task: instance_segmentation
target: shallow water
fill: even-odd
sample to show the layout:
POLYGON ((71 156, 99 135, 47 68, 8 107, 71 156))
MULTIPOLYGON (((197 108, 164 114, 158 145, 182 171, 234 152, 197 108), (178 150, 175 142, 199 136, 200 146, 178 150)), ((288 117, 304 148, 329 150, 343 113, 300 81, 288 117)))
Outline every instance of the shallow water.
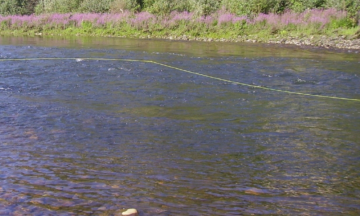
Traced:
MULTIPOLYGON (((75 60, 38 60, 34 61, 0 61, 0 215, 110 215, 127 208, 137 208, 141 215, 241 215, 261 214, 282 215, 360 215, 360 102, 294 95, 248 87, 211 79, 149 63, 135 62, 75 60)), ((16 38, 0 37, 0 58, 82 58, 91 57, 152 60, 184 69, 233 81, 304 93, 360 99, 360 54, 310 48, 284 47, 254 44, 175 42, 156 40, 136 40, 109 38, 87 38, 73 39, 51 38, 16 38)))

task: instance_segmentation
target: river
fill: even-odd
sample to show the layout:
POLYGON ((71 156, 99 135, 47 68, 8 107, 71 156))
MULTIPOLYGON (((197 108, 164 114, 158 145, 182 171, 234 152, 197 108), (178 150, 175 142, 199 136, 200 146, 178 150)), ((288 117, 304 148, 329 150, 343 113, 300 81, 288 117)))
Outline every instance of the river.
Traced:
POLYGON ((0 63, 0 215, 115 215, 127 208, 137 208, 140 215, 354 215, 360 215, 360 54, 350 51, 328 50, 316 48, 259 44, 189 42, 111 38, 84 38, 0 37, 0 59, 9 59, 0 63), (175 68, 147 62, 122 60, 141 60, 158 62, 175 68), (114 59, 109 61, 90 58, 114 59), (187 71, 203 74, 208 78, 187 71))

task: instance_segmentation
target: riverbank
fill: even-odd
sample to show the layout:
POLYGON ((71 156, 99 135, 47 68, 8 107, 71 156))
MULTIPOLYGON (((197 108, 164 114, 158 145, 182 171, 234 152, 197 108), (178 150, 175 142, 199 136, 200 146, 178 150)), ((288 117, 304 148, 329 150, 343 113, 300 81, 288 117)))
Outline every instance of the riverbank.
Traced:
MULTIPOLYGON (((154 37, 158 39, 177 40, 200 41, 211 42, 213 41, 218 42, 239 42, 258 43, 281 44, 293 45, 302 46, 313 46, 327 48, 347 49, 356 50, 360 50, 360 39, 354 38, 349 39, 345 36, 342 35, 338 36, 323 36, 319 35, 315 36, 314 35, 308 36, 292 36, 286 37, 278 36, 271 38, 264 39, 260 38, 256 35, 241 36, 237 38, 232 38, 228 39, 222 38, 213 39, 213 38, 202 37, 198 37, 192 38, 185 35, 181 36, 154 37)), ((146 38, 153 38, 151 37, 138 37, 143 39, 146 38)))
POLYGON ((258 43, 281 44, 293 45, 300 46, 310 46, 321 47, 329 49, 334 48, 339 49, 360 50, 360 40, 355 35, 353 38, 349 38, 343 35, 325 36, 320 35, 300 36, 292 36, 284 37, 280 35, 270 38, 262 38, 255 35, 240 36, 236 38, 222 38, 200 37, 196 37, 185 35, 173 35, 169 36, 149 35, 124 35, 116 36, 118 35, 90 34, 77 34, 79 33, 70 34, 66 31, 46 32, 41 32, 5 31, 0 33, 0 35, 29 36, 35 36, 39 37, 46 36, 91 36, 114 37, 132 38, 145 39, 163 39, 168 40, 191 41, 218 42, 237 42, 258 43))
POLYGON ((41 36, 50 35, 73 36, 93 36, 139 38, 156 38, 174 40, 221 41, 262 43, 291 44, 302 46, 316 46, 328 48, 353 49, 360 49, 360 27, 357 22, 348 18, 346 12, 333 9, 322 10, 314 9, 299 13, 289 11, 282 14, 261 14, 251 17, 234 15, 225 11, 220 11, 208 16, 197 16, 193 13, 183 12, 174 12, 165 16, 157 16, 147 12, 133 13, 127 11, 117 14, 97 14, 93 13, 83 14, 48 14, 24 16, 0 16, 0 23, 1 35, 16 35, 41 36))

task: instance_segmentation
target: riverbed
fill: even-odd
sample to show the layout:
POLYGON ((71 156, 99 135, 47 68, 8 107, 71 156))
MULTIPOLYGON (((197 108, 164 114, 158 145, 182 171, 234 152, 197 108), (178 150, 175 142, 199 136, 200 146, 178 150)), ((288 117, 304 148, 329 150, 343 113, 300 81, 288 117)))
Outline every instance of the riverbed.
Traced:
POLYGON ((143 215, 360 215, 360 54, 349 51, 330 50, 281 45, 238 43, 216 43, 110 38, 82 38, 0 37, 0 59, 9 59, 0 63, 0 215, 114 215, 128 208, 135 208, 143 215), (166 67, 149 61, 161 63, 172 67, 166 67))

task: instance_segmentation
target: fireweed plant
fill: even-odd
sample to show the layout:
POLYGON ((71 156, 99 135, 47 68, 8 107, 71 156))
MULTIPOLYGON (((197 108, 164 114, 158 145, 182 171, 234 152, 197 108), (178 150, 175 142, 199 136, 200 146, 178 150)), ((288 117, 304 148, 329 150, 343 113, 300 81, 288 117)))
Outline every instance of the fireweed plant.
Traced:
POLYGON ((61 14, 55 13, 51 14, 27 15, 16 15, 0 16, 0 29, 3 34, 22 34, 33 35, 41 33, 46 34, 108 36, 137 37, 175 37, 191 39, 193 38, 230 39, 234 39, 245 36, 256 38, 260 41, 265 41, 271 38, 282 36, 295 36, 324 35, 331 36, 336 35, 353 36, 359 34, 360 24, 360 20, 356 22, 349 19, 346 11, 334 9, 316 9, 306 10, 302 12, 289 11, 279 14, 274 13, 251 15, 236 15, 223 9, 206 16, 198 14, 194 12, 180 12, 174 11, 168 14, 154 14, 147 12, 133 12, 126 10, 119 13, 69 13, 61 14))

